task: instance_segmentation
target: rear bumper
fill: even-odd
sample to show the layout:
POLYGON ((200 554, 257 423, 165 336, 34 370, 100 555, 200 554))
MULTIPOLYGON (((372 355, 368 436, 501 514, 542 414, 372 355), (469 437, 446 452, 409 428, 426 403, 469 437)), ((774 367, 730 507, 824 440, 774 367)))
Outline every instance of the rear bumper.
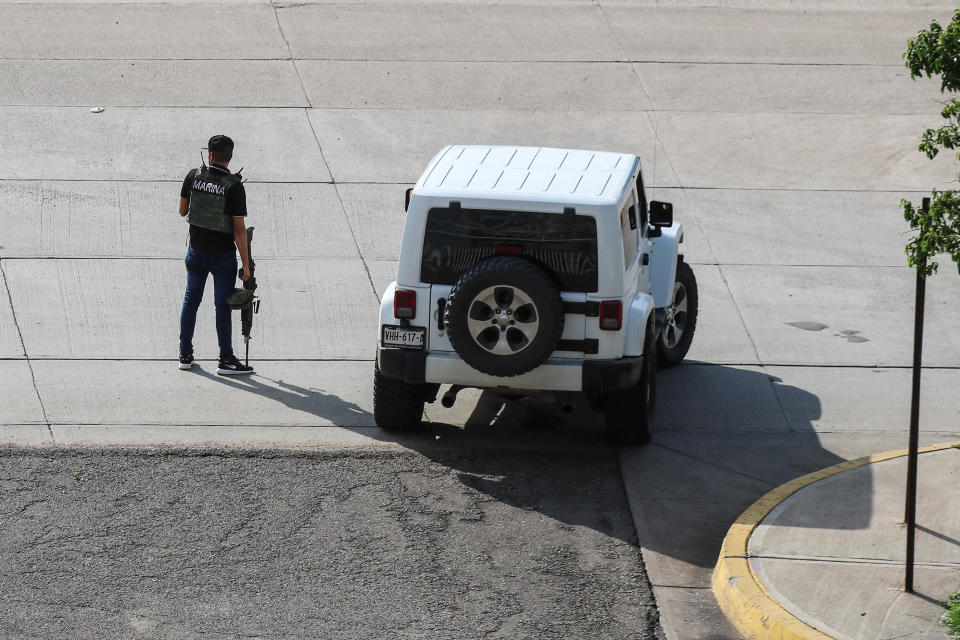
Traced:
POLYGON ((381 374, 410 383, 425 383, 425 365, 427 356, 426 352, 401 349, 389 349, 377 348, 377 363, 381 374))
POLYGON ((474 369, 455 355, 437 354, 401 349, 378 349, 378 365, 382 374, 411 383, 455 384, 472 387, 491 388, 531 389, 557 391, 580 391, 596 394, 627 388, 638 384, 642 369, 642 357, 626 357, 614 360, 548 361, 531 371, 517 376, 500 377, 484 374, 474 369))

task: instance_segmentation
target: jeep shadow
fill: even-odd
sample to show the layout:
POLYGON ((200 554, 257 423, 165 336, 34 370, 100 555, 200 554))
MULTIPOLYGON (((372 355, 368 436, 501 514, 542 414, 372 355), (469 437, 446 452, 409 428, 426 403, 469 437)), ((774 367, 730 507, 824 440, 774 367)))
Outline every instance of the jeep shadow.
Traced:
MULTIPOLYGON (((812 422, 820 417, 820 401, 815 395, 755 369, 689 363, 659 373, 656 429, 650 445, 615 449, 605 438, 602 415, 593 412, 583 399, 544 396, 507 400, 487 391, 463 396, 450 411, 428 404, 432 438, 404 438, 404 444, 457 471, 463 486, 484 493, 499 502, 523 509, 534 509, 566 525, 585 526, 682 561, 698 572, 714 567, 724 534, 746 508, 779 484, 845 460, 822 447, 812 422), (636 526, 621 526, 618 513, 632 512, 636 526)), ((861 503, 845 526, 867 527, 873 506, 861 503)), ((810 524, 781 522, 799 527, 810 524)))

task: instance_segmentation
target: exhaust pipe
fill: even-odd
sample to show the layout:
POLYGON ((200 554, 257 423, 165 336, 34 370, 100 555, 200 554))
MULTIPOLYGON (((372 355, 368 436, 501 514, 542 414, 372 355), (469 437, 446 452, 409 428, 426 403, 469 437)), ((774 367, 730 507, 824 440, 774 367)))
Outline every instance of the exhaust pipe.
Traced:
POLYGON ((458 392, 466 387, 459 385, 453 385, 442 395, 441 402, 442 406, 446 408, 450 408, 454 406, 458 392))

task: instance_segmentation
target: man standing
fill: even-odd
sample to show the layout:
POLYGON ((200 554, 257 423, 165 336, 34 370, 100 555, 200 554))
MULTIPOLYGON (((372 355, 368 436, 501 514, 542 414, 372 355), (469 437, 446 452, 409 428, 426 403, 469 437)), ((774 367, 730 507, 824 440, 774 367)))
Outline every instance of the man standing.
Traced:
POLYGON ((179 199, 179 213, 188 219, 190 241, 186 257, 187 283, 180 321, 179 369, 191 369, 194 359, 192 342, 198 309, 203 295, 207 275, 212 273, 214 281, 214 299, 219 350, 218 375, 250 374, 254 369, 242 363, 235 357, 232 346, 232 316, 227 301, 228 294, 233 290, 237 271, 235 245, 240 254, 243 270, 240 278, 245 281, 250 274, 245 221, 246 211, 245 191, 239 175, 231 174, 227 167, 232 157, 234 142, 226 135, 215 135, 208 140, 208 166, 191 170, 184 180, 179 199))

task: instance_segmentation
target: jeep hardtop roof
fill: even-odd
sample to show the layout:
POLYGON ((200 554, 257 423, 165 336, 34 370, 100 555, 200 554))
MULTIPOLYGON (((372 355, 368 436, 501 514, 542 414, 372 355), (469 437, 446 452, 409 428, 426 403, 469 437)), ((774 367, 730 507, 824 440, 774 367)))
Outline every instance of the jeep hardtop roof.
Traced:
POLYGON ((421 175, 414 189, 414 194, 432 197, 465 198, 541 202, 575 205, 616 205, 625 189, 632 185, 631 178, 639 161, 634 154, 542 147, 471 145, 452 145, 444 148, 436 155, 421 175))

